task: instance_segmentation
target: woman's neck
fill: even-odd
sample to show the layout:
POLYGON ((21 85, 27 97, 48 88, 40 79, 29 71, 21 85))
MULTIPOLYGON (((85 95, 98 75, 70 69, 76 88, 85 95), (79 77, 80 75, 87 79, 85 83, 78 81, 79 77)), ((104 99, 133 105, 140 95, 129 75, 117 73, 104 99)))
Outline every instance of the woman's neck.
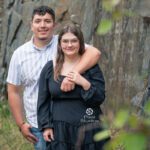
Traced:
POLYGON ((61 72, 62 75, 66 75, 71 71, 73 71, 73 68, 80 62, 81 56, 79 55, 71 57, 65 57, 64 60, 63 66, 61 72))
POLYGON ((79 55, 75 55, 77 56, 64 56, 64 63, 69 64, 75 64, 79 62, 81 58, 81 56, 79 55))

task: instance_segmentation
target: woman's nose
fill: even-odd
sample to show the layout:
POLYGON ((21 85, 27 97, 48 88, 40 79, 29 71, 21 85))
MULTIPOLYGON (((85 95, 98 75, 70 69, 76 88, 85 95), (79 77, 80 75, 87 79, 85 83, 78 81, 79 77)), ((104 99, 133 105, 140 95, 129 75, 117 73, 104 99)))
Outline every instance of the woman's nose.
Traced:
POLYGON ((72 42, 70 40, 68 43, 68 46, 72 46, 72 42))

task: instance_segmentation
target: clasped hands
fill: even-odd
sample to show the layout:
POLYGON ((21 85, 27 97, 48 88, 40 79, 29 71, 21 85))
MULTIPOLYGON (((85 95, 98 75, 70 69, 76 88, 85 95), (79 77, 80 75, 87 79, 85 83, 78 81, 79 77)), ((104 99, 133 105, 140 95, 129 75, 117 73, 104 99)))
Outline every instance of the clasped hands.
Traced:
POLYGON ((65 92, 68 92, 74 89, 75 88, 75 84, 79 84, 79 81, 81 80, 79 80, 81 76, 78 72, 74 71, 70 71, 72 72, 69 72, 62 82, 61 86, 61 90, 65 92))

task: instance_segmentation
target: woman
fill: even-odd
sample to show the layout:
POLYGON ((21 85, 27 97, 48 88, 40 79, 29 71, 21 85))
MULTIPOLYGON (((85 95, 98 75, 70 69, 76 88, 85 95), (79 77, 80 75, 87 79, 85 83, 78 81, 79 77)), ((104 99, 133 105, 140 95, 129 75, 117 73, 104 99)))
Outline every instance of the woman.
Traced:
POLYGON ((39 86, 38 105, 38 121, 39 129, 43 131, 44 138, 47 142, 47 150, 74 150, 75 148, 85 150, 100 150, 104 142, 94 142, 93 137, 96 132, 100 130, 100 128, 95 128, 91 130, 85 132, 85 136, 81 147, 80 143, 80 139, 78 143, 78 139, 83 135, 79 133, 79 129, 87 129, 85 128, 79 128, 86 124, 93 126, 97 123, 99 124, 99 115, 101 114, 100 105, 104 101, 105 97, 105 85, 103 76, 98 64, 88 70, 81 75, 73 70, 73 69, 79 62, 85 49, 83 35, 80 29, 74 25, 70 24, 64 27, 60 32, 58 40, 58 53, 56 63, 54 66, 52 61, 50 61, 46 64, 41 73, 39 86), (66 75, 71 82, 75 82, 75 89, 69 92, 65 92, 61 91, 60 86, 63 79, 66 75))

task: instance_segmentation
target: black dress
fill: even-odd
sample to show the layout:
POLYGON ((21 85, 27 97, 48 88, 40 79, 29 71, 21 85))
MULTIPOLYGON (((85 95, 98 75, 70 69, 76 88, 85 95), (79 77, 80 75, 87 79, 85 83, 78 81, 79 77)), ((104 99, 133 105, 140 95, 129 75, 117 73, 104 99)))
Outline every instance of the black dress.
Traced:
POLYGON ((104 141, 98 142, 94 142, 93 139, 94 134, 101 130, 99 126, 100 125, 99 118, 100 113, 101 115, 100 105, 104 101, 105 97, 105 84, 103 76, 101 71, 98 65, 96 65, 90 69, 86 71, 83 75, 91 84, 90 89, 86 91, 80 86, 76 85, 74 90, 69 92, 65 92, 61 91, 60 87, 61 83, 65 76, 60 75, 59 81, 55 81, 53 77, 53 65, 52 61, 49 61, 42 70, 39 83, 38 108, 37 112, 38 116, 38 125, 40 130, 42 131, 46 128, 54 128, 54 141, 50 142, 47 142, 47 150, 73 150, 77 149, 86 150, 101 150, 103 145, 104 141))

